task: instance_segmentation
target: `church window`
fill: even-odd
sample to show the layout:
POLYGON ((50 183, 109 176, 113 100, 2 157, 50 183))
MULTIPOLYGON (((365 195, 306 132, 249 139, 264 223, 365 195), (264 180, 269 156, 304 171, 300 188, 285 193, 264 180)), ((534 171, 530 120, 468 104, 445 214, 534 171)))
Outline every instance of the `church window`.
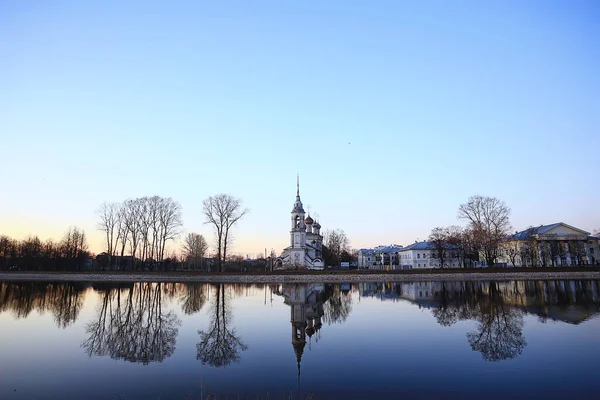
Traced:
POLYGON ((417 253, 417 258, 420 258, 420 253, 417 253))
POLYGON ((301 217, 297 216, 295 218, 295 227, 298 228, 300 227, 300 218, 301 217))

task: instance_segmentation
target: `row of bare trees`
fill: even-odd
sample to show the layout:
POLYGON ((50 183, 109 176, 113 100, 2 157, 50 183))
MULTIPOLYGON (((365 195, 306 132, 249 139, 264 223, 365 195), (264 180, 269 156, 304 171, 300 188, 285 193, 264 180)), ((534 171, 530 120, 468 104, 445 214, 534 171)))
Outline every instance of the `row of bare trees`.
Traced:
POLYGON ((77 271, 83 269, 90 256, 88 249, 87 237, 84 231, 76 227, 71 227, 65 233, 62 240, 56 242, 50 239, 45 241, 36 236, 31 236, 23 240, 16 240, 4 235, 0 236, 0 270, 28 270, 43 271, 66 270, 77 271))
MULTIPOLYGON (((106 257, 105 266, 139 265, 139 261, 151 270, 154 265, 161 265, 165 259, 166 244, 170 241, 174 241, 182 232, 183 225, 180 204, 171 198, 153 196, 127 200, 121 203, 103 203, 96 212, 99 217, 99 229, 104 233, 106 245, 106 257), (126 261, 125 254, 130 257, 126 261)), ((215 236, 216 259, 218 271, 223 271, 228 249, 234 239, 230 229, 249 211, 242 207, 242 201, 228 194, 217 194, 204 200, 202 210, 208 224, 214 228, 215 236)), ((201 267, 209 247, 205 238, 200 234, 192 232, 185 237, 182 246, 182 259, 190 269, 201 267)))
POLYGON ((153 196, 126 200, 121 203, 103 203, 97 211, 99 218, 98 227, 105 233, 106 247, 106 259, 104 267, 112 267, 118 264, 123 267, 129 265, 134 268, 142 263, 149 269, 162 263, 165 258, 165 253, 167 242, 175 240, 181 232, 183 224, 180 204, 171 198, 153 196), (127 251, 130 259, 125 262, 124 258, 127 251))

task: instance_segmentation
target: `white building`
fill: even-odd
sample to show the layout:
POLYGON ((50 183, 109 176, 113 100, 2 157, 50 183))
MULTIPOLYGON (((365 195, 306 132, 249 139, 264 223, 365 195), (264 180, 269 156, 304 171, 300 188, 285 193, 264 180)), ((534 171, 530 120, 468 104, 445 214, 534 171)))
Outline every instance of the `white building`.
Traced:
MULTIPOLYGON (((399 265, 398 269, 416 269, 437 268, 441 268, 441 263, 437 253, 435 243, 425 241, 423 242, 418 242, 403 248, 398 252, 399 261, 399 265)), ((448 249, 446 251, 446 258, 443 267, 448 268, 461 268, 461 263, 458 253, 452 246, 448 245, 448 249)))
POLYGON ((312 268, 320 269, 324 268, 324 263, 322 257, 322 247, 323 237, 320 233, 321 226, 318 222, 313 220, 309 214, 305 219, 305 214, 299 193, 299 178, 297 184, 297 193, 291 214, 290 246, 284 249, 282 254, 276 261, 276 269, 294 269, 303 268, 314 269, 312 268))
POLYGON ((358 253, 358 269, 362 268, 367 269, 374 267, 376 265, 375 254, 374 250, 372 249, 360 249, 358 253))
POLYGON ((597 265, 600 261, 600 251, 599 238, 592 236, 586 231, 561 222, 537 227, 517 232, 501 244, 499 250, 499 255, 496 261, 496 265, 502 265, 519 267, 532 266, 560 266, 583 265, 597 265))
POLYGON ((363 249, 359 250, 358 259, 358 268, 365 268, 379 270, 384 270, 397 269, 398 263, 398 251, 404 248, 400 245, 393 244, 388 246, 378 246, 372 249, 363 249))

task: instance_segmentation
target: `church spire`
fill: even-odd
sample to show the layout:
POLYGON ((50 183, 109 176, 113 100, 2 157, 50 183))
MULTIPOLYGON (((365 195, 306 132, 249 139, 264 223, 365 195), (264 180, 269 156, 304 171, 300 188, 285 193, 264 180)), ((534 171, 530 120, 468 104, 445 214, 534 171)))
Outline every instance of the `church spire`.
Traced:
POLYGON ((299 173, 297 173, 297 198, 301 197, 299 195, 299 173))

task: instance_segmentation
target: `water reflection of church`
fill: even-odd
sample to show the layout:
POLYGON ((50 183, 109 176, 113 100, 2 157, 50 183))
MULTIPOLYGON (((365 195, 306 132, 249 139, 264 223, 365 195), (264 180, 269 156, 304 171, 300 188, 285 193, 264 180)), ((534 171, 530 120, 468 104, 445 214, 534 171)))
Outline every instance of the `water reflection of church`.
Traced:
POLYGON ((313 335, 317 340, 320 336, 320 330, 322 326, 322 318, 324 314, 323 304, 324 300, 324 284, 284 284, 274 290, 274 293, 284 297, 284 303, 290 306, 290 320, 292 331, 292 345, 296 358, 298 370, 298 378, 300 375, 300 367, 302 358, 307 341, 311 342, 313 335))

